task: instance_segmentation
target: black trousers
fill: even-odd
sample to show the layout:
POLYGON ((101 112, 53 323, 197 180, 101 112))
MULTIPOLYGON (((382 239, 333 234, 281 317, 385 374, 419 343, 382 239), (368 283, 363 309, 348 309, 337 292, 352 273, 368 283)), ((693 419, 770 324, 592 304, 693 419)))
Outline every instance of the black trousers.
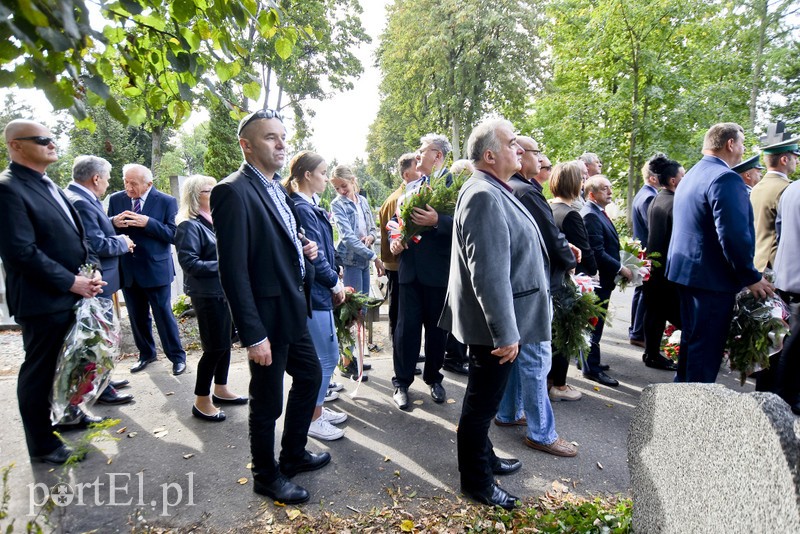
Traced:
POLYGON ((393 339, 397 323, 399 307, 399 292, 398 271, 385 270, 388 279, 387 288, 389 299, 389 308, 388 312, 389 320, 390 334, 393 339))
POLYGON ((441 382, 444 378, 441 372, 444 356, 447 332, 438 327, 438 321, 444 306, 446 291, 445 287, 426 286, 417 281, 400 285, 400 302, 399 317, 394 339, 394 369, 395 375, 392 380, 394 387, 409 387, 414 380, 414 372, 420 350, 423 325, 425 332, 425 361, 423 373, 423 381, 429 385, 441 382))
POLYGON ((176 321, 173 315, 170 300, 171 289, 169 285, 146 288, 141 287, 134 283, 133 285, 122 289, 128 311, 135 343, 139 352, 139 359, 143 361, 156 358, 156 349, 152 329, 152 323, 154 319, 165 355, 173 363, 186 362, 186 355, 181 343, 176 321))
POLYGON ((25 359, 19 371, 17 392, 20 412, 30 456, 42 456, 52 452, 62 444, 54 435, 50 417, 50 399, 58 356, 66 335, 74 322, 75 315, 72 309, 52 314, 32 317, 16 320, 22 327, 22 333, 25 352, 25 359))
POLYGON ((203 352, 198 364, 196 381, 194 394, 198 396, 210 396, 212 379, 215 384, 222 385, 227 384, 228 373, 231 354, 231 341, 230 336, 232 321, 227 302, 223 297, 191 297, 192 305, 196 312, 201 344, 203 352))
POLYGON ((445 351, 445 362, 450 362, 456 366, 460 366, 468 362, 467 346, 460 342, 449 333, 448 332, 445 351))
POLYGON ((493 347, 477 345, 469 345, 470 366, 467 385, 457 432, 458 464, 462 490, 477 492, 488 489, 494 481, 492 466, 497 457, 493 450, 493 446, 488 436, 491 421, 495 417, 507 383, 511 368, 509 363, 499 365, 500 358, 491 354, 493 347))
POLYGON ((308 430, 315 407, 321 381, 321 368, 308 329, 298 342, 281 346, 272 346, 272 364, 268 366, 259 365, 249 360, 251 379, 249 389, 250 398, 249 427, 253 477, 267 483, 271 482, 279 476, 278 465, 275 460, 275 424, 283 410, 283 390, 284 372, 292 376, 292 384, 288 396, 280 456, 280 461, 299 461, 304 456, 308 430))
POLYGON ((566 378, 568 371, 569 363, 569 359, 565 356, 558 352, 553 351, 552 355, 551 368, 548 374, 547 379, 552 382, 552 385, 556 387, 563 387, 566 383, 566 378))
POLYGON ((680 310, 680 302, 676 285, 662 277, 653 277, 643 285, 643 292, 645 312, 644 323, 645 354, 656 357, 660 352, 661 343, 667 320, 677 328, 681 329, 680 310))
POLYGON ((800 294, 790 293, 779 291, 781 297, 790 309, 790 334, 784 339, 784 346, 775 363, 771 390, 780 396, 793 407, 800 402, 800 294))
MULTIPOLYGON (((590 348, 586 359, 586 363, 583 369, 585 374, 586 372, 597 374, 600 370, 601 361, 600 342, 603 334, 605 321, 599 317, 597 324, 591 335, 590 348)), ((615 286, 612 285, 610 288, 604 287, 598 287, 595 292, 600 300, 602 308, 607 312, 610 298, 615 286)))

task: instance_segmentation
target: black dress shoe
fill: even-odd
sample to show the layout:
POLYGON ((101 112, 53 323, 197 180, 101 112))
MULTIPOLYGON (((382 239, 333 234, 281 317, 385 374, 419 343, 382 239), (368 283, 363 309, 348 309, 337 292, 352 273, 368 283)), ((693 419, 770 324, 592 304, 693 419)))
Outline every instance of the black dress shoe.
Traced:
POLYGON ((399 387, 394 390, 393 399, 396 405, 402 410, 408 409, 409 405, 408 392, 408 388, 404 387, 399 387))
POLYGON ((469 374, 469 363, 459 363, 450 361, 446 361, 443 366, 444 370, 458 374, 465 375, 469 374))
POLYGON ((660 354, 655 356, 651 356, 647 354, 643 354, 643 360, 646 366, 651 368, 670 371, 677 371, 677 364, 670 359, 660 354))
POLYGON ((521 461, 517 459, 506 459, 496 458, 496 459, 492 467, 493 474, 498 475, 507 475, 517 471, 522 467, 521 461))
POLYGON ((328 452, 324 452, 317 454, 305 451, 304 457, 299 461, 294 461, 290 462, 281 460, 279 467, 281 472, 288 478, 292 478, 299 473, 304 472, 317 470, 327 465, 331 461, 331 456, 328 452))
POLYGON ((221 410, 215 414, 212 415, 206 414, 198 409, 194 404, 192 407, 192 415, 202 420, 213 422, 223 422, 226 418, 226 414, 221 410))
POLYGON ((55 429, 62 432, 67 431, 85 430, 92 424, 96 424, 108 419, 110 417, 98 417, 87 414, 78 408, 74 407, 70 409, 70 414, 64 417, 58 424, 54 425, 55 429))
POLYGON ((583 377, 589 380, 594 381, 606 386, 615 387, 619 386, 619 382, 602 371, 598 371, 600 372, 594 373, 584 372, 583 377))
POLYGON ((493 484, 487 489, 482 491, 474 492, 466 490, 462 490, 466 495, 480 503, 492 506, 499 506, 507 510, 513 510, 517 505, 518 498, 510 494, 495 484, 493 484))
POLYGON ((131 373, 135 373, 139 372, 143 370, 151 363, 155 362, 158 359, 156 358, 145 360, 140 360, 130 369, 131 373))
POLYGON ((424 354, 419 354, 417 360, 418 363, 424 362, 426 358, 424 354))
POLYGON ((443 403, 446 398, 446 394, 445 390, 440 382, 439 383, 435 383, 430 387, 431 392, 431 396, 435 403, 443 403))
POLYGON ((105 388, 103 392, 99 397, 97 401, 99 404, 114 405, 119 405, 131 402, 134 398, 132 394, 121 394, 113 387, 110 385, 105 388))
POLYGON ((368 371, 372 369, 372 365, 368 363, 363 363, 362 366, 363 371, 368 371))
POLYGON ((121 380, 111 380, 109 383, 110 386, 118 390, 129 386, 130 384, 129 380, 125 379, 121 380))
POLYGON ((221 404, 240 405, 244 405, 248 403, 248 398, 239 396, 239 397, 230 398, 226 398, 215 396, 217 395, 212 395, 212 399, 214 403, 221 404))
POLYGON ((186 369, 186 365, 185 362, 178 362, 173 364, 173 375, 176 376, 180 375, 184 373, 186 369))
MULTIPOLYGON (((64 444, 60 444, 56 449, 47 455, 37 456, 31 456, 31 461, 33 462, 46 463, 54 465, 61 465, 65 463, 75 451, 71 448, 64 444)), ((80 457, 77 461, 82 461, 84 457, 80 457)))
POLYGON ((421 375, 423 371, 419 367, 415 367, 414 371, 414 375, 416 376, 421 375))
POLYGON ((606 364, 602 364, 598 366, 601 371, 606 371, 610 369, 610 365, 606 364))
POLYGON ((284 475, 280 475, 273 482, 266 483, 254 478, 254 492, 268 497, 272 500, 287 504, 298 504, 308 501, 310 497, 308 491, 290 481, 284 475))

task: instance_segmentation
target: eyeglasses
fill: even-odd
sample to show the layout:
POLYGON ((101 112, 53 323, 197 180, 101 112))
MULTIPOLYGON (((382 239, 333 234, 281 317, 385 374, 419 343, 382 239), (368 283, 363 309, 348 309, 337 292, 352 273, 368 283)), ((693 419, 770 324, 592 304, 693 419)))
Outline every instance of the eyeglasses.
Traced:
POLYGON ((525 153, 526 152, 530 152, 534 154, 534 155, 538 155, 542 153, 541 152, 540 150, 530 149, 523 149, 525 153))
POLYGON ((55 140, 51 137, 39 136, 30 136, 26 137, 15 138, 14 140, 21 141, 25 141, 27 140, 32 141, 37 144, 43 146, 47 146, 52 143, 55 144, 55 140))
POLYGON ((211 193, 211 189, 205 189, 198 192, 201 194, 209 194, 211 193))
POLYGON ((543 170, 551 171, 552 170, 552 166, 541 166, 540 168, 543 170))
POLYGON ((269 119, 276 118, 282 122, 283 121, 283 117, 278 111, 270 109, 261 109, 249 114, 241 120, 238 128, 237 135, 241 135, 241 133, 252 121, 260 119, 269 119))

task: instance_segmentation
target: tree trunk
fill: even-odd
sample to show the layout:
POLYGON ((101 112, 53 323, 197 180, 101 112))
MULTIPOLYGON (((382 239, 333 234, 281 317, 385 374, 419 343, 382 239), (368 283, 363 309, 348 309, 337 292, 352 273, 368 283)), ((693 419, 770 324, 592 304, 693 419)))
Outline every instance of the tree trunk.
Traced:
POLYGON ((751 83, 751 87, 749 107, 750 130, 752 131, 755 125, 757 110, 757 100, 760 93, 761 77, 764 61, 764 55, 763 53, 766 40, 766 33, 769 25, 768 0, 761 0, 754 6, 760 19, 759 36, 758 44, 753 62, 753 74, 751 83))
POLYGON ((460 144, 461 146, 460 135, 460 128, 459 119, 456 117, 454 117, 452 125, 452 133, 451 144, 453 152, 453 161, 461 159, 461 151, 460 144))
POLYGON ((637 158, 636 156, 638 131, 640 127, 639 120, 639 76, 638 51, 634 49, 633 58, 632 82, 633 86, 631 113, 631 129, 628 160, 629 165, 626 198, 626 210, 628 227, 632 229, 632 204, 635 193, 636 176, 638 172, 636 165, 637 158))
POLYGON ((158 125, 153 127, 151 134, 152 138, 151 153, 151 170, 155 179, 160 178, 160 167, 163 154, 162 143, 164 125, 158 125))

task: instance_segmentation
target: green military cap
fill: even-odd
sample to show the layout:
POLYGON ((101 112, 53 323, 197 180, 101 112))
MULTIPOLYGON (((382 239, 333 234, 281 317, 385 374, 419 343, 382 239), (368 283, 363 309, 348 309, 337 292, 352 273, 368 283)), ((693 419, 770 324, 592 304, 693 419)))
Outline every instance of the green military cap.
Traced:
POLYGON ((732 170, 737 173, 742 173, 752 169, 765 169, 760 163, 760 155, 756 155, 743 161, 740 164, 733 167, 732 170))

